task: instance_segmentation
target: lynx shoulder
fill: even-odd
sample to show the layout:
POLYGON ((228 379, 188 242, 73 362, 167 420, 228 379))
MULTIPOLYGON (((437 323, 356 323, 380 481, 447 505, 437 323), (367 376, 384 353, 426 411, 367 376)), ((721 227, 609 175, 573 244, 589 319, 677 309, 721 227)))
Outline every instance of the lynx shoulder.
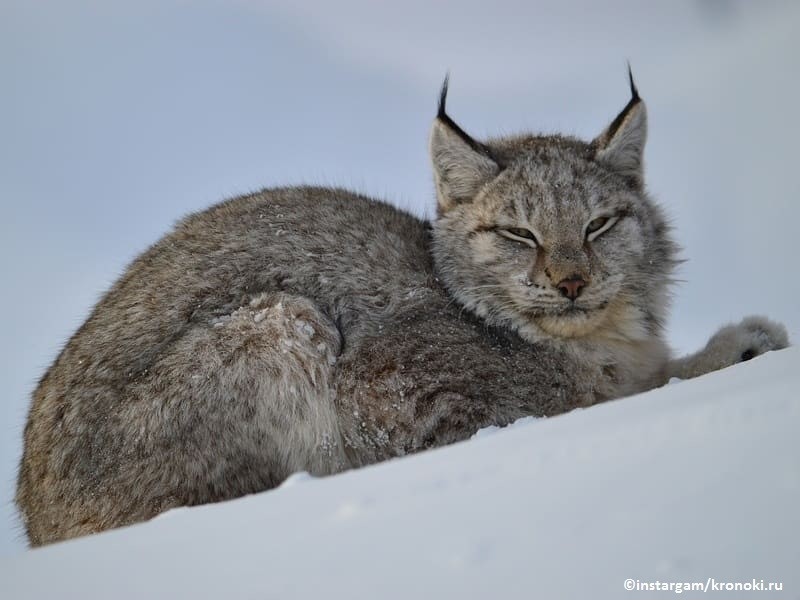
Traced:
POLYGON ((145 520, 169 508, 212 502, 269 489, 299 469, 324 475, 468 438, 482 426, 507 424, 520 417, 554 415, 660 385, 671 375, 694 376, 787 344, 785 330, 761 318, 723 329, 699 354, 672 361, 662 333, 676 251, 663 215, 644 190, 642 158, 646 135, 646 109, 631 81, 632 99, 606 130, 592 141, 528 135, 477 142, 445 113, 446 85, 429 140, 438 200, 438 218, 429 224, 384 203, 339 189, 300 187, 267 190, 227 201, 189 217, 132 263, 66 345, 35 390, 26 428, 16 497, 31 545, 39 545, 145 520))

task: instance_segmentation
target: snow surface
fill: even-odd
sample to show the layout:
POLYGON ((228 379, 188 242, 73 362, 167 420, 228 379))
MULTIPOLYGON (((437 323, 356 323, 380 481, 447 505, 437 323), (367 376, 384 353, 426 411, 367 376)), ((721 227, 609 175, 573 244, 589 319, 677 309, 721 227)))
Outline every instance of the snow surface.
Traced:
MULTIPOLYGON (((501 431, 485 431, 468 442, 323 479, 298 474, 279 489, 225 503, 173 511, 147 523, 10 557, 0 564, 0 597, 108 599, 175 598, 570 598, 667 597, 675 592, 626 592, 624 580, 655 581, 782 582, 784 592, 710 593, 711 597, 800 598, 800 401, 800 348, 789 348, 710 375, 550 419, 527 420, 501 431)), ((684 592, 679 598, 706 597, 700 592, 684 592)))

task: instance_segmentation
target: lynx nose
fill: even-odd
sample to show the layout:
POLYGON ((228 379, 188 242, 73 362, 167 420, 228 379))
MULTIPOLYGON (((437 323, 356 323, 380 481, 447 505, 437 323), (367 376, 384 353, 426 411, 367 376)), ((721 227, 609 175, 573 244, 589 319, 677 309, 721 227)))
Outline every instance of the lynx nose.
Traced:
POLYGON ((580 294, 582 289, 586 284, 583 278, 577 275, 572 276, 564 279, 555 286, 561 291, 562 295, 574 301, 580 294))

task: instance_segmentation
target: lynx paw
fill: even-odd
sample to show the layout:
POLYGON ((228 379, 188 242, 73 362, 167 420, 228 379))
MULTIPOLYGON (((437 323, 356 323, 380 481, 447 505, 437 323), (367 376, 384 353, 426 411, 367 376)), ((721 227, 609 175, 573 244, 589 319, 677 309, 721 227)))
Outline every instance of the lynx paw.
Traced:
POLYGON ((745 317, 740 323, 723 327, 711 337, 706 347, 702 352, 718 369, 749 360, 768 351, 786 348, 789 344, 786 330, 783 325, 758 316, 745 317))

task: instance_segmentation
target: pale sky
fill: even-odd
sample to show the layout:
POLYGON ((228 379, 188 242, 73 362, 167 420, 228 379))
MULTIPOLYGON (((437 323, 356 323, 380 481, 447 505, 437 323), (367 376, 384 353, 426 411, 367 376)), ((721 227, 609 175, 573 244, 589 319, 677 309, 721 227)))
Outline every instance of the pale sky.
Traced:
POLYGON ((442 76, 451 71, 449 113, 475 137, 528 130, 595 136, 629 100, 624 61, 630 60, 651 121, 646 157, 649 189, 671 215, 687 262, 681 269, 669 335, 678 350, 695 350, 721 324, 749 314, 764 314, 786 323, 794 340, 800 335, 799 280, 794 276, 800 183, 797 176, 800 92, 800 4, 788 2, 526 2, 338 2, 149 0, 132 2, 0 0, 0 199, 5 217, 0 221, 1 314, 6 318, 0 349, 5 398, 0 408, 0 556, 21 550, 11 503, 29 393, 64 343, 85 318, 94 302, 132 260, 188 211, 199 210, 223 198, 267 186, 303 183, 340 185, 387 199, 420 214, 433 213, 433 191, 425 144, 442 76))

